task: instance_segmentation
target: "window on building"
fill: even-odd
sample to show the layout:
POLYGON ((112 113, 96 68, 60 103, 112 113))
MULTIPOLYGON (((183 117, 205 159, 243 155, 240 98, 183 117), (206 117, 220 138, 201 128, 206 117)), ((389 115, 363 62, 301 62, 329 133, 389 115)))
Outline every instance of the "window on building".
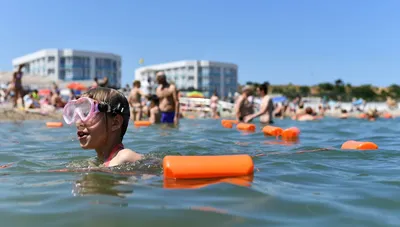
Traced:
POLYGON ((50 63, 55 61, 55 57, 53 56, 49 56, 48 59, 49 64, 50 63))

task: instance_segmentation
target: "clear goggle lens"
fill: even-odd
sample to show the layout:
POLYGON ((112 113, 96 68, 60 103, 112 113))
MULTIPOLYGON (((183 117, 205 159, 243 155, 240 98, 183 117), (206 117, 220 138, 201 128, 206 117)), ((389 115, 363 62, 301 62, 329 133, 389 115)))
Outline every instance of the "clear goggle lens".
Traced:
POLYGON ((98 111, 96 107, 97 105, 91 99, 84 97, 77 100, 75 100, 68 102, 63 111, 63 117, 64 119, 67 124, 71 124, 79 120, 85 122, 87 121, 95 115, 98 111))

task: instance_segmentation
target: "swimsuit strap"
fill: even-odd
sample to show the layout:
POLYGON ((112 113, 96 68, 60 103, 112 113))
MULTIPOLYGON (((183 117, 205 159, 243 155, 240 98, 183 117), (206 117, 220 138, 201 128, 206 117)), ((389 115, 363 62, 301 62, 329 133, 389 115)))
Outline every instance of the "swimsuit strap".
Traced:
POLYGON ((119 144, 117 144, 112 150, 109 156, 104 164, 107 168, 108 167, 110 162, 117 152, 123 149, 124 149, 124 145, 121 143, 119 144))

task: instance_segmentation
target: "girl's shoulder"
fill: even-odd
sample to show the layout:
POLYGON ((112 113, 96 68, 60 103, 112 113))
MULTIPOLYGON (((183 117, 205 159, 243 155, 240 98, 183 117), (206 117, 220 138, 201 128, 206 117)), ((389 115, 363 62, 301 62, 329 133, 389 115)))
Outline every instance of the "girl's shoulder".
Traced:
POLYGON ((117 156, 115 157, 118 159, 118 163, 121 164, 125 163, 126 162, 135 162, 141 159, 142 159, 143 155, 139 154, 128 148, 125 148, 119 151, 117 156))

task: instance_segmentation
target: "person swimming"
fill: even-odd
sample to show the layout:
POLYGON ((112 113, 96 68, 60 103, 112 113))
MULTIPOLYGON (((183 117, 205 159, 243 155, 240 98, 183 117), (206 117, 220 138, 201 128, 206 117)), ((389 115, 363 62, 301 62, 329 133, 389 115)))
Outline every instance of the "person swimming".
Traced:
POLYGON ((124 95, 116 90, 110 88, 98 87, 85 92, 79 99, 69 101, 65 106, 63 112, 63 118, 67 124, 75 124, 77 128, 77 135, 81 148, 86 149, 93 149, 96 151, 98 160, 103 163, 105 167, 113 167, 124 163, 135 162, 142 159, 144 156, 124 147, 122 142, 128 126, 130 117, 130 111, 128 101, 124 95))

